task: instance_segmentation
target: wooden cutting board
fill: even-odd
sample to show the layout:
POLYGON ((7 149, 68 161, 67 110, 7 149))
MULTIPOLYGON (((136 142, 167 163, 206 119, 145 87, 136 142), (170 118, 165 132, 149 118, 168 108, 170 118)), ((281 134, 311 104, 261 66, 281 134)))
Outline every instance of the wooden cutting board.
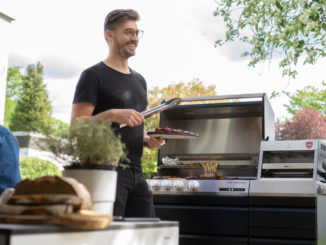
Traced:
POLYGON ((73 228, 82 229, 103 229, 107 227, 113 220, 112 216, 105 214, 95 212, 88 210, 80 210, 76 213, 64 215, 55 216, 41 215, 0 215, 0 223, 19 224, 30 224, 51 225, 59 225, 73 228))

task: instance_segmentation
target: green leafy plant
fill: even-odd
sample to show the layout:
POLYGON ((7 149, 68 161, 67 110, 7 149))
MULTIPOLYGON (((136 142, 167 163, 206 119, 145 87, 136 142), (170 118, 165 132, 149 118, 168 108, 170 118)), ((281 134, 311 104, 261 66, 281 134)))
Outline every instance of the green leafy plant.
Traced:
POLYGON ((62 174, 58 167, 54 164, 52 162, 36 158, 33 158, 25 157, 20 160, 20 170, 22 178, 23 179, 27 178, 32 179, 38 178, 44 176, 53 176, 57 175, 61 176, 62 174))
POLYGON ((41 141, 40 148, 47 149, 50 151, 59 159, 63 160, 73 166, 83 166, 99 164, 118 166, 120 160, 127 160, 126 155, 126 147, 121 141, 119 136, 115 134, 111 128, 111 123, 107 121, 98 119, 99 120, 82 120, 76 119, 74 122, 73 128, 62 133, 63 137, 49 136, 42 140, 41 141))
POLYGON ((237 39, 245 43, 250 47, 242 55, 250 58, 249 66, 255 67, 258 62, 270 59, 275 55, 280 58, 279 67, 283 69, 283 75, 295 78, 297 72, 294 68, 297 64, 300 57, 303 59, 303 64, 315 64, 317 60, 326 56, 326 44, 325 40, 326 34, 326 0, 311 1, 297 0, 252 0, 248 1, 238 0, 215 0, 218 6, 213 15, 221 17, 225 24, 226 30, 224 39, 220 39, 216 41, 216 45, 222 45, 226 43, 237 39))

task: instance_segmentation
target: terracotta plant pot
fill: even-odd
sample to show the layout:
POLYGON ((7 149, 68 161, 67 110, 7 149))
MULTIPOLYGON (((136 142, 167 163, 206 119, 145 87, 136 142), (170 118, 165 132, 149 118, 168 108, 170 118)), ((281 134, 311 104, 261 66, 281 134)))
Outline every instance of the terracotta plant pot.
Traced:
POLYGON ((63 172, 63 177, 69 177, 74 178, 85 186, 90 192, 92 199, 93 203, 92 210, 98 212, 113 215, 113 209, 114 203, 116 196, 117 174, 116 167, 108 165, 97 165, 90 165, 78 166, 74 165, 66 167, 63 172))

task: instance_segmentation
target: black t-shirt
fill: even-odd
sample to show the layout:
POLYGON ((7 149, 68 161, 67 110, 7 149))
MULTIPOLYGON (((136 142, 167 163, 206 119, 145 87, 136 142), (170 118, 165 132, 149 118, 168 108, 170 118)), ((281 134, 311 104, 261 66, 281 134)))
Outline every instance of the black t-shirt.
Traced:
MULTIPOLYGON (((81 75, 76 87, 73 103, 82 102, 87 102, 93 104, 95 107, 93 115, 95 115, 109 109, 134 109, 140 112, 145 110, 147 106, 147 87, 145 79, 138 73, 130 69, 130 74, 121 73, 109 67, 102 62, 101 62, 85 70, 81 75)), ((128 151, 128 157, 131 162, 129 164, 137 168, 140 168, 141 157, 143 152, 143 142, 144 124, 134 127, 125 126, 117 131, 121 136, 121 140, 125 143, 128 151)))

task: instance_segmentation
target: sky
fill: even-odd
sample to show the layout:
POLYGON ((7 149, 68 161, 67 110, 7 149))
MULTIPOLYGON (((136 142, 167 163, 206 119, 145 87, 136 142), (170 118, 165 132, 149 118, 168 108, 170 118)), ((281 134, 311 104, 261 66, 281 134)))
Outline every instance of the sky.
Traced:
MULTIPOLYGON (((44 82, 46 83, 53 111, 53 116, 69 124, 73 96, 76 84, 82 71, 106 58, 108 54, 108 47, 103 35, 103 21, 109 11, 119 8, 133 8, 139 12, 141 19, 138 23, 138 28, 144 30, 144 35, 139 42, 136 55, 129 59, 129 66, 144 76, 150 89, 156 86, 162 87, 181 82, 189 82, 195 78, 200 79, 206 86, 215 85, 217 94, 222 95, 257 93, 265 93, 269 96, 275 91, 287 90, 292 94, 298 89, 302 89, 308 85, 320 87, 322 81, 326 81, 325 74, 326 60, 321 60, 315 65, 296 66, 299 74, 296 78, 290 80, 282 75, 282 70, 278 68, 278 62, 276 58, 252 68, 248 67, 249 59, 240 57, 247 47, 238 41, 219 47, 214 47, 214 42, 219 38, 223 37, 225 29, 223 21, 212 15, 217 6, 215 0, 166 0, 162 1, 152 0, 64 0, 49 1, 41 0, 0 0, 0 11, 15 19, 11 24, 11 40, 9 56, 9 66, 20 66, 24 68, 29 64, 35 64, 39 61, 44 67, 44 82)), ((270 100, 275 114, 275 119, 284 119, 290 116, 283 105, 289 103, 289 99, 285 95, 270 100)))

